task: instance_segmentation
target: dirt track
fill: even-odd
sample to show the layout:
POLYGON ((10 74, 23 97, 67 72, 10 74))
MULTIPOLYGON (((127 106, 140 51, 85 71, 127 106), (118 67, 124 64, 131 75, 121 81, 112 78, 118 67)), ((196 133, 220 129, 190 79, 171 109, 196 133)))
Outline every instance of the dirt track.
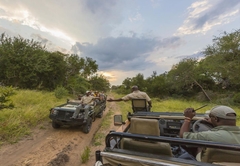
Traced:
MULTIPOLYGON (((50 122, 47 122, 35 128, 30 136, 28 136, 17 143, 12 145, 5 145, 0 148, 0 166, 78 166, 82 165, 89 166, 93 166, 95 159, 95 151, 99 149, 102 150, 104 147, 104 138, 101 146, 96 147, 91 145, 93 136, 99 129, 100 124, 105 117, 109 110, 114 110, 114 113, 118 112, 117 105, 114 102, 108 103, 102 119, 97 118, 93 124, 91 130, 88 134, 84 134, 79 128, 71 128, 67 127, 58 129, 53 129, 50 122), (86 146, 90 147, 91 151, 91 155, 89 160, 86 164, 81 164, 81 156, 86 146)), ((112 122, 105 134, 106 134, 111 130, 116 130, 117 127, 113 126, 113 117, 112 122)))

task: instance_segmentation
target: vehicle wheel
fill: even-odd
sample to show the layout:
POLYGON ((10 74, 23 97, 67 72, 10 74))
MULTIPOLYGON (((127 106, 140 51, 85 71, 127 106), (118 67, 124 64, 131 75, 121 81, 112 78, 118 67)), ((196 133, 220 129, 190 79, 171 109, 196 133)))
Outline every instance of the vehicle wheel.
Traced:
POLYGON ((103 117, 103 110, 102 112, 98 114, 98 117, 101 118, 103 117))
POLYGON ((96 119, 96 117, 95 113, 90 117, 92 117, 92 121, 93 123, 96 119))
POLYGON ((92 125, 92 119, 90 116, 87 120, 86 124, 84 124, 83 129, 84 134, 85 133, 89 133, 92 125))
POLYGON ((52 122, 52 126, 55 130, 56 129, 60 128, 60 125, 57 123, 53 121, 52 122))

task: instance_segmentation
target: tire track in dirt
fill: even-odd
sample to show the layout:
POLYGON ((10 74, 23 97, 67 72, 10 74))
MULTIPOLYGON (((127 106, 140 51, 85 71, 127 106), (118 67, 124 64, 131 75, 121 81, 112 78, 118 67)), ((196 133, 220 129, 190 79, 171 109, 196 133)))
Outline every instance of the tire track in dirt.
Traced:
MULTIPOLYGON (((81 165, 81 155, 84 151, 85 147, 91 145, 92 139, 99 128, 103 119, 109 111, 109 108, 115 107, 117 105, 114 103, 107 103, 107 107, 101 119, 97 118, 93 123, 90 133, 86 134, 81 131, 79 127, 71 128, 67 127, 61 128, 56 130, 51 127, 51 122, 46 122, 40 125, 34 129, 31 135, 24 138, 17 143, 12 145, 3 145, 0 149, 0 166, 77 166, 81 165)), ((95 160, 95 151, 91 149, 91 157, 89 161, 95 160)), ((109 126, 110 129, 105 133, 109 132, 112 126, 109 126)), ((103 139, 102 147, 104 147, 104 141, 103 139)), ((96 149, 100 147, 92 147, 96 149)), ((88 163, 92 166, 93 164, 88 163)))

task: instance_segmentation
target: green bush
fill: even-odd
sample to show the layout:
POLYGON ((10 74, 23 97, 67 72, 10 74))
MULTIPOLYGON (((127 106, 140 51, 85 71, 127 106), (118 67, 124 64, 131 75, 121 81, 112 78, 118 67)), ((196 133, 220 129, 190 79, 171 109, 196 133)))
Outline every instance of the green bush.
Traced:
POLYGON ((68 92, 64 87, 60 86, 61 87, 57 87, 54 92, 55 93, 55 97, 59 99, 60 99, 67 96, 68 94, 68 92))
POLYGON ((236 93, 233 98, 233 100, 235 103, 240 104, 240 93, 236 93))
POLYGON ((15 93, 14 89, 15 91, 15 89, 11 87, 8 87, 0 86, 0 109, 7 108, 13 108, 14 106, 13 102, 10 100, 10 96, 14 95, 15 93))

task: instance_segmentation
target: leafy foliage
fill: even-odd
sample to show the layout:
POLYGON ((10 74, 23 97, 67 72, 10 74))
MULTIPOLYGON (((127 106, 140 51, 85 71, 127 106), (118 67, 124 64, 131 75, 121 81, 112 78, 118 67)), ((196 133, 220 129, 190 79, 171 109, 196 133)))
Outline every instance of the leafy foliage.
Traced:
POLYGON ((91 77, 90 76, 89 82, 91 85, 91 89, 97 90, 99 91, 103 91, 105 92, 109 89, 110 85, 109 81, 102 75, 96 75, 91 77))
MULTIPOLYGON (((220 94, 224 93, 228 94, 237 93, 240 89, 240 79, 239 75, 240 67, 240 29, 230 33, 225 32, 218 37, 214 37, 212 45, 208 45, 201 53, 206 56, 202 59, 188 58, 183 59, 178 63, 172 66, 171 70, 162 74, 158 75, 155 70, 152 75, 152 76, 145 79, 144 78, 143 74, 138 74, 132 78, 127 78, 123 81, 122 85, 117 87, 112 87, 120 93, 129 93, 129 90, 132 85, 139 85, 141 91, 145 91, 152 96, 161 98, 168 97, 194 98, 194 96, 198 96, 199 94, 203 94, 205 99, 201 97, 203 101, 207 100, 211 100, 212 97, 216 98, 217 92, 220 94), (208 92, 213 92, 210 94, 216 94, 215 96, 208 95, 207 91, 208 92)), ((224 98, 231 103, 228 97, 224 98)))
MULTIPOLYGON (((33 40, 25 39, 21 37, 9 37, 3 33, 0 37, 0 80, 1 80, 0 84, 7 86, 11 86, 16 87, 23 89, 28 89, 47 90, 51 91, 61 86, 67 89, 72 94, 84 92, 84 91, 92 86, 89 83, 89 78, 97 72, 98 68, 96 61, 91 58, 87 57, 83 58, 75 54, 67 55, 69 54, 64 54, 58 51, 54 52, 50 52, 46 50, 44 46, 39 42, 33 40)), ((105 90, 109 89, 109 81, 104 81, 105 85, 101 84, 105 90)))
POLYGON ((240 104, 240 93, 238 93, 234 95, 233 100, 235 103, 240 104))
POLYGON ((59 99, 60 99, 67 96, 68 94, 68 92, 64 87, 60 86, 61 87, 57 87, 54 92, 55 93, 55 97, 59 99))
POLYGON ((11 87, 6 87, 0 86, 0 110, 4 108, 13 108, 14 106, 13 102, 11 101, 10 97, 15 94, 15 90, 14 92, 15 89, 11 87))
POLYGON ((90 156, 90 152, 91 152, 89 147, 87 146, 84 150, 83 154, 81 156, 82 163, 85 163, 89 160, 90 156))

